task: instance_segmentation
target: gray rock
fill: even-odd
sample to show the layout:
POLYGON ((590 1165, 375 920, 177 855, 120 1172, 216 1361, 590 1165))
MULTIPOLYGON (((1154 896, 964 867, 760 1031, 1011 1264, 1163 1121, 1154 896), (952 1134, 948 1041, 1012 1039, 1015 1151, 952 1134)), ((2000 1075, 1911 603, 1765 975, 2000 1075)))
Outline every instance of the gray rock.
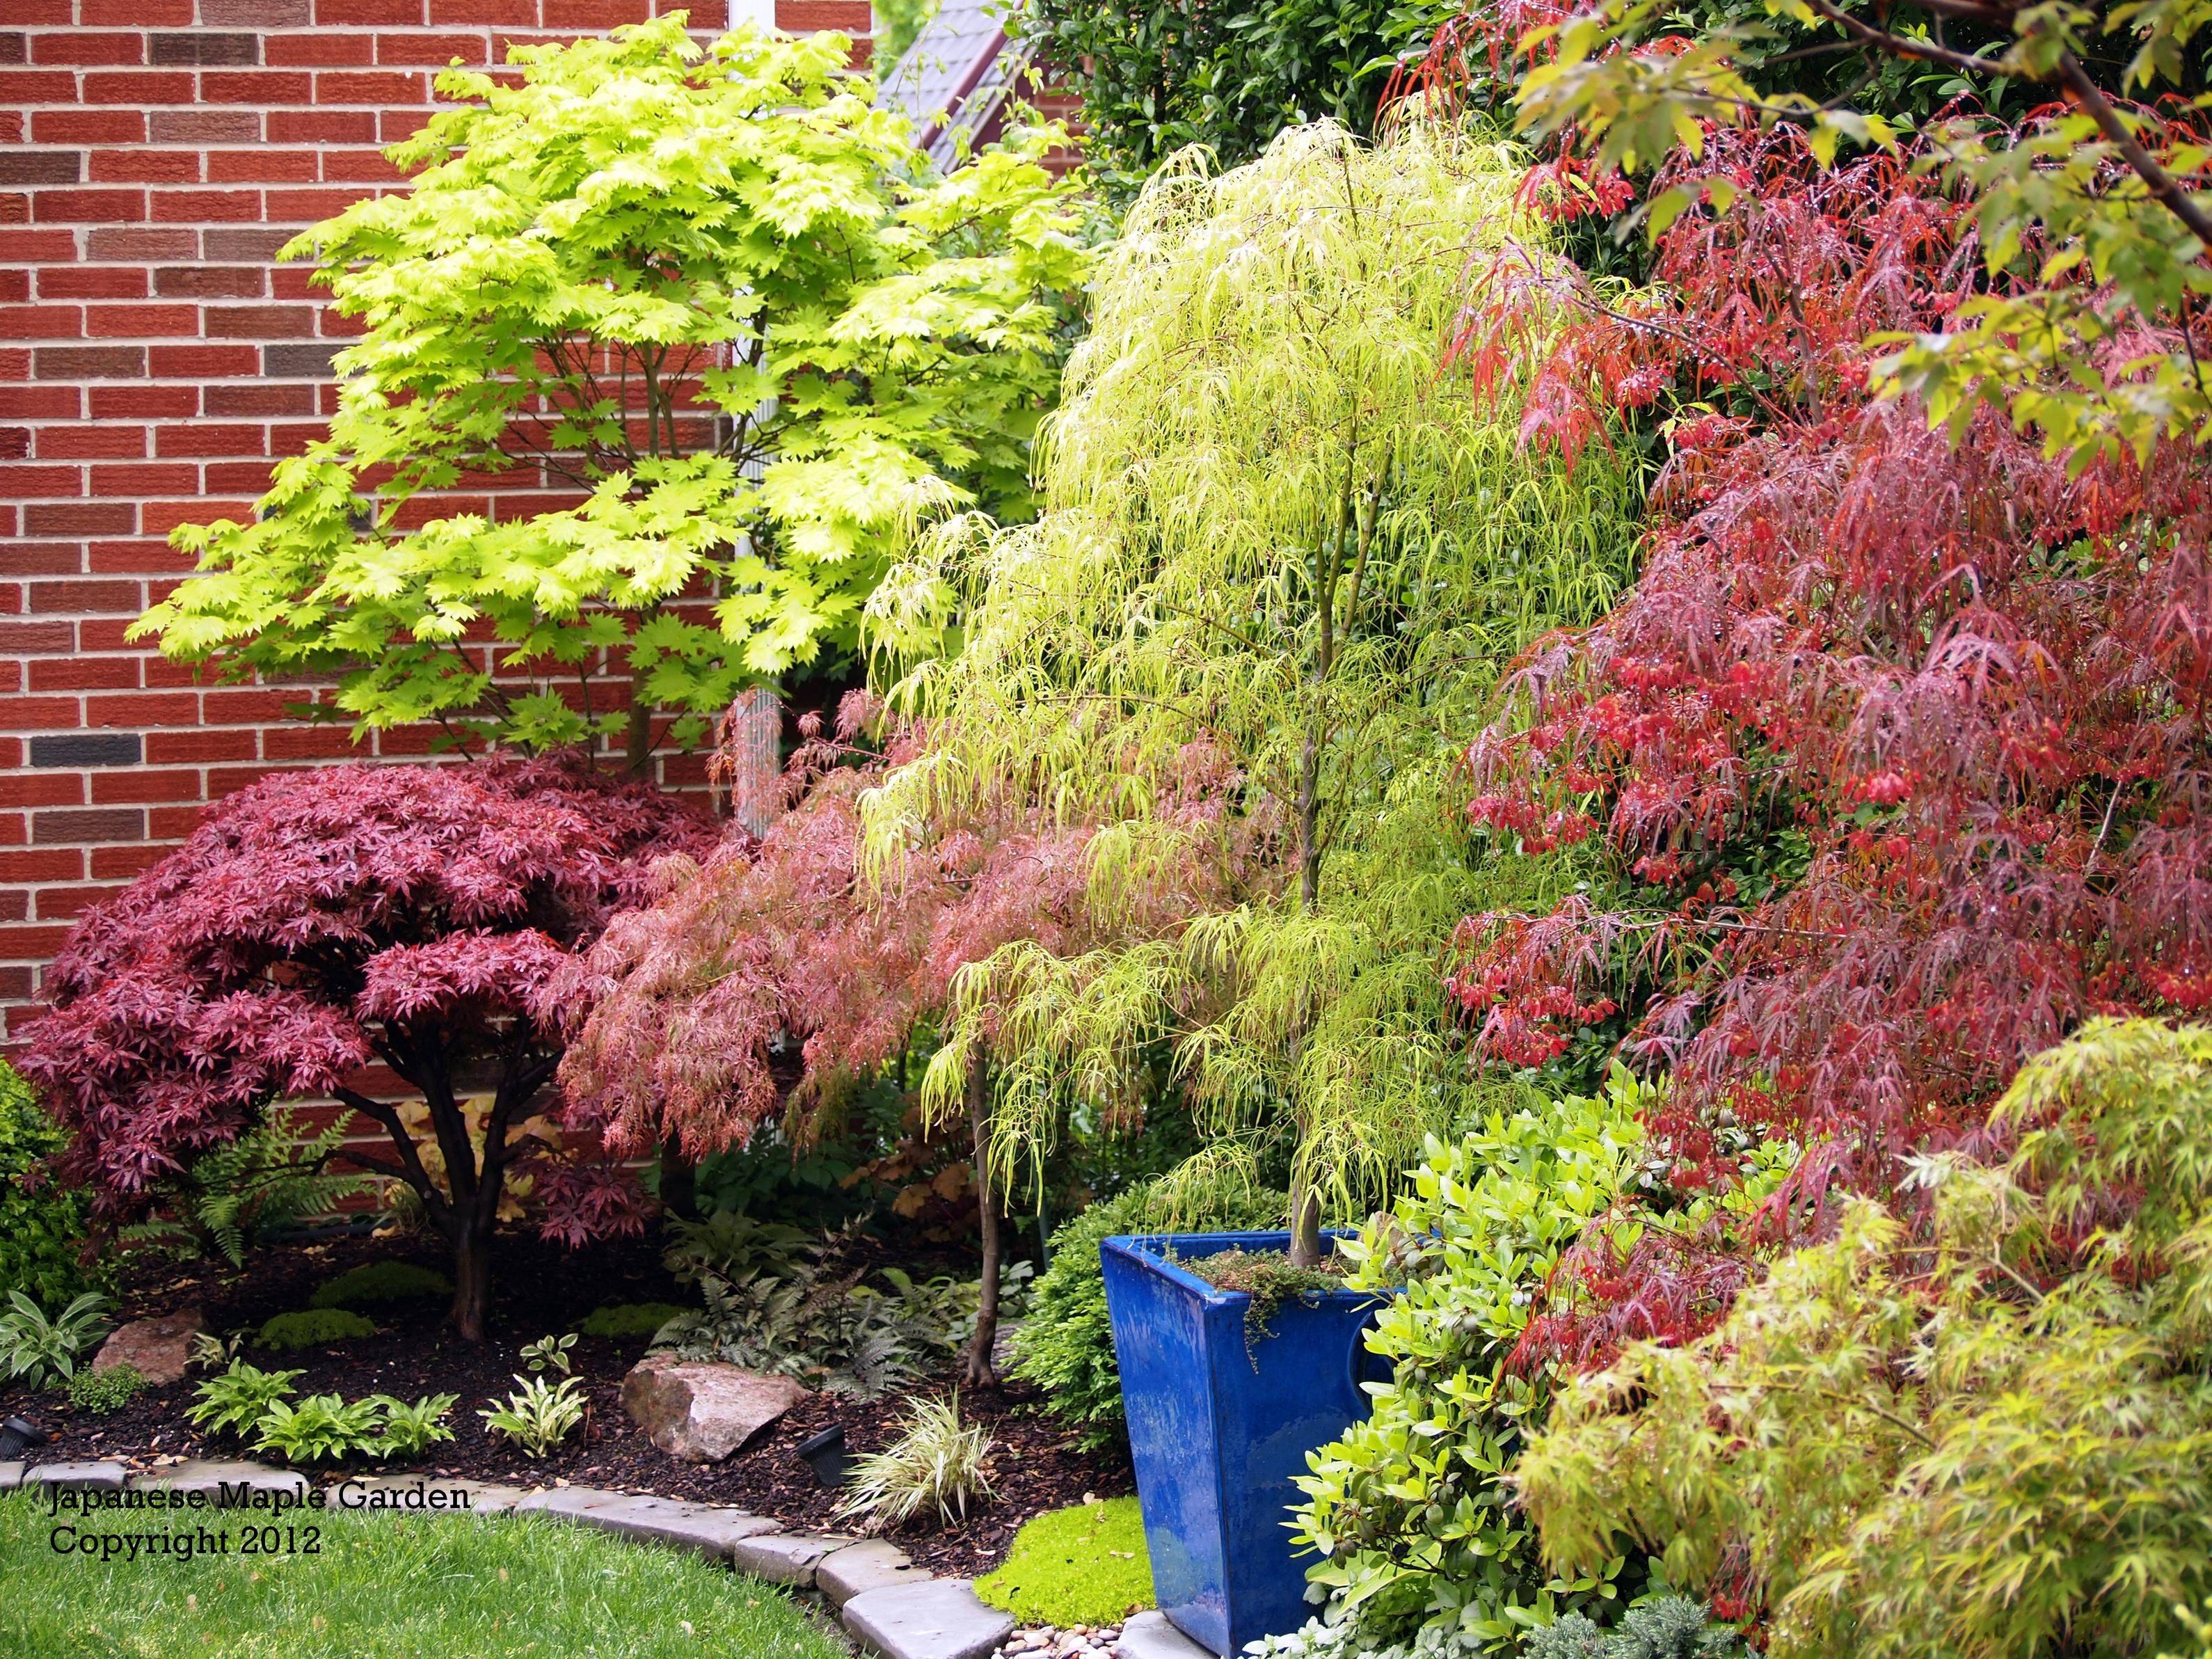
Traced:
POLYGON ((602 1489, 574 1486, 534 1488, 526 1492, 514 1505, 515 1514, 542 1514, 552 1518, 574 1520, 589 1512, 623 1501, 629 1494, 602 1489))
POLYGON ((813 1588, 817 1565, 825 1557, 854 1541, 848 1538, 766 1534, 734 1541, 729 1553, 733 1565, 738 1570, 772 1582, 805 1589, 813 1588))
POLYGON ((1150 1611, 1132 1616, 1125 1623, 1114 1651, 1119 1659, 1214 1659, 1210 1650, 1177 1629, 1160 1612, 1150 1611))
POLYGON ((127 1364, 135 1369, 153 1386, 167 1386, 181 1381, 187 1372, 192 1337, 204 1328, 203 1310, 196 1308, 128 1322, 117 1328, 106 1340, 91 1364, 95 1372, 127 1364))
POLYGON ((653 1497, 592 1492, 586 1500, 577 1496, 589 1489, 569 1488, 529 1495, 517 1508, 527 1513, 538 1513, 611 1531, 634 1539, 689 1549, 712 1559, 726 1559, 738 1541, 775 1531, 780 1523, 737 1510, 653 1497))
POLYGON ((807 1390, 793 1379, 758 1375, 737 1366, 711 1362, 682 1361, 667 1353, 647 1354, 624 1378, 621 1392, 624 1408, 662 1451, 693 1462, 708 1462, 726 1460, 804 1398, 807 1390))
POLYGON ((887 1659, 988 1659, 1016 1626, 1012 1616, 984 1605, 974 1594, 968 1581, 954 1579, 874 1589, 856 1595, 842 1607, 842 1622, 866 1649, 887 1659))
POLYGON ((228 1488, 252 1492, 281 1493, 304 1501, 309 1486, 305 1475, 250 1462, 222 1460, 190 1460, 129 1477, 132 1487, 155 1486, 187 1492, 196 1491, 214 1494, 228 1488))
POLYGON ((122 1462, 103 1461, 68 1462, 40 1465, 27 1471, 25 1485, 69 1489, 112 1491, 123 1488, 127 1470, 122 1462))
POLYGON ((0 1461, 0 1492, 12 1491, 21 1486, 24 1479, 26 1464, 23 1460, 0 1461))
POLYGON ((839 1608, 855 1595, 884 1588, 929 1582, 933 1575, 912 1563, 903 1552, 884 1541, 868 1541, 842 1548, 822 1559, 816 1566, 815 1586, 835 1607, 839 1608))

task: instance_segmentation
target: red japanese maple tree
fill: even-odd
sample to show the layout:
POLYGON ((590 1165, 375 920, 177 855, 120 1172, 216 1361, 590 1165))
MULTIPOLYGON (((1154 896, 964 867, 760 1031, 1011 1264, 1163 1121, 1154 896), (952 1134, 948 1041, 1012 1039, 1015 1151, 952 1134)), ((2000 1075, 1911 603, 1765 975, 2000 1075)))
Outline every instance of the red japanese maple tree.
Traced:
POLYGON ((347 766, 265 779, 215 806, 185 844, 78 923, 50 973, 50 1002, 21 1064, 75 1138, 66 1159, 111 1219, 142 1212, 196 1155, 236 1138, 274 1101, 328 1097, 351 1107, 386 1131, 391 1158, 347 1148, 340 1156, 410 1187, 453 1253, 456 1288, 450 1319, 464 1338, 482 1340, 489 1287, 491 1241, 510 1176, 526 1161, 542 1165, 546 1231, 570 1241, 642 1226, 642 1199, 604 1158, 565 1157, 544 1137, 517 1133, 535 1113, 587 1133, 592 1123, 550 1090, 562 1051, 557 1036, 532 1010, 532 996, 619 907, 647 898, 654 860, 711 847, 716 831, 703 811, 639 783, 613 784, 578 764, 544 760, 442 767, 347 766), (419 1108, 394 1099, 373 1069, 380 1066, 419 1098, 419 1108))
MULTIPOLYGON (((1604 876, 1546 915, 1470 917, 1453 982, 1480 1059, 1540 1066, 1591 1030, 1673 1079, 1653 1128, 1687 1187, 1731 1182, 1745 1134, 1796 1139, 1806 1156, 1763 1219, 1790 1237, 1819 1227, 1837 1188, 1887 1188, 1911 1151, 1965 1135, 2022 1061, 2093 1012, 2197 1012, 2212 994, 2212 464, 2184 444, 2072 473, 1987 412, 1954 447, 1909 401, 1874 402, 1866 390, 1870 335, 1940 329, 1978 276, 1961 203, 1887 157, 1822 170, 1792 135, 1717 131, 1710 154, 1739 190, 1728 212, 1697 206, 1658 240, 1655 295, 1626 311, 1589 293, 1540 369, 1529 441, 1604 442, 1595 411, 1669 401, 1671 452, 1654 490, 1647 563, 1635 587, 1599 625, 1543 644, 1510 680, 1499 718, 1469 744, 1470 821, 1509 845, 1595 861, 1604 876)), ((1725 1310, 1732 1269, 1682 1242, 1656 1237, 1632 1261, 1595 1245, 1571 1257, 1531 1340, 1577 1362, 1600 1358, 1624 1335, 1687 1335, 1725 1310)), ((1576 279, 1526 258, 1486 271, 1457 349, 1504 365, 1530 290, 1557 299, 1576 279)))

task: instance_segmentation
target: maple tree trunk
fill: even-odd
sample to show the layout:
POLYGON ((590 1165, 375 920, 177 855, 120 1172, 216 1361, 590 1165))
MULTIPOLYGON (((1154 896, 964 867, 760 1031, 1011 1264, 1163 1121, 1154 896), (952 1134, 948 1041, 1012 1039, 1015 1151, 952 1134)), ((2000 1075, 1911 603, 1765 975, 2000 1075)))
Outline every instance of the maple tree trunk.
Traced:
POLYGON ((684 1154, 676 1136, 672 1133, 663 1143, 659 1152, 659 1198, 665 1213, 681 1219, 696 1219, 698 1212, 695 1166, 684 1154))
POLYGON ((652 708, 641 700, 641 687, 633 686, 627 733, 626 757, 628 770, 634 776, 645 776, 650 769, 652 750, 652 708))
POLYGON ((986 1060, 980 1053, 972 1060, 966 1081, 973 1142, 981 1234, 982 1264, 976 1324, 966 1358, 966 1382, 970 1387, 994 1387, 997 1379, 992 1357, 995 1347, 1002 1249, 1000 1218, 991 1184, 988 1153, 989 1124, 986 1060))
POLYGON ((1298 1183, 1294 1189, 1291 1222, 1291 1238, 1288 1253, 1291 1266, 1306 1268, 1319 1267, 1322 1257, 1320 1231, 1320 1194, 1310 1184, 1298 1183))
POLYGON ((464 1340, 476 1344, 483 1341, 491 1282, 490 1230, 471 1215, 457 1216, 458 1228, 453 1239, 455 1291, 447 1320, 464 1340))

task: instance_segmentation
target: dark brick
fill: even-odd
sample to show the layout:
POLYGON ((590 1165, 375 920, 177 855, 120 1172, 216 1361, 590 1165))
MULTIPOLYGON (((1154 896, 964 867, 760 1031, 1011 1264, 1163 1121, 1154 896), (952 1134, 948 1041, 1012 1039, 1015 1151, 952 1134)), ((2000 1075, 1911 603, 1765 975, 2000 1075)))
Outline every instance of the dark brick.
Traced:
POLYGON ((215 143, 258 143, 262 136, 261 115, 252 111, 159 110, 150 112, 149 129, 153 143, 197 145, 215 143))
POLYGON ((331 372, 331 358, 339 347, 333 345, 296 344, 266 346, 263 351, 263 374, 273 377, 307 378, 327 378, 331 372))
POLYGON ((258 34, 246 33, 228 33, 198 32, 155 33, 150 36, 150 63, 156 64, 252 65, 260 63, 258 34))
POLYGON ((0 150, 0 184, 22 185, 75 184, 82 181, 83 160, 82 152, 71 150, 31 150, 12 149, 0 150))
POLYGON ((260 298, 265 292, 265 277, 260 270, 215 266, 158 266, 154 274, 155 294, 168 297, 260 298))
POLYGON ((145 354, 143 347, 62 346, 38 348, 34 355, 34 378, 44 380, 140 378, 145 374, 145 354))
POLYGON ((236 228, 209 228, 202 233, 203 256, 210 262, 252 263, 274 261, 277 252, 296 233, 288 229, 236 228))
POLYGON ((57 844, 130 842, 142 839, 145 831, 144 814, 141 809, 96 809, 77 808, 43 810, 33 813, 33 840, 34 844, 57 844))
POLYGON ((313 22, 311 0, 200 0, 200 18, 205 23, 224 26, 267 28, 306 27, 313 22))
POLYGON ((142 761, 142 738, 138 734, 117 732, 82 732, 58 735, 33 736, 29 739, 30 763, 33 768, 70 768, 137 765, 142 761))

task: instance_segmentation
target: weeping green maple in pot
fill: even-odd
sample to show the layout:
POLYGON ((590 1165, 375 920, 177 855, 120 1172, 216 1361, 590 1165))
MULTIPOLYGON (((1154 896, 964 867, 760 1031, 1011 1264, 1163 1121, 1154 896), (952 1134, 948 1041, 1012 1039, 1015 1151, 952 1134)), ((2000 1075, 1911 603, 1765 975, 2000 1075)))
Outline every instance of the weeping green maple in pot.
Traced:
POLYGON ((1501 665, 1543 630, 1602 611, 1626 573, 1632 504, 1623 471, 1598 445, 1572 459, 1522 454, 1513 386, 1479 398, 1463 370, 1437 368, 1470 255, 1540 235, 1513 201, 1521 167, 1509 150, 1416 125, 1372 147, 1327 124, 1284 133, 1260 161, 1212 178, 1188 155, 1150 183, 1093 284, 1093 333, 1072 357, 1061 407, 1039 442, 1047 513, 1030 526, 950 522, 870 602, 879 643, 907 661, 890 703, 927 734, 923 750, 865 800, 868 866, 894 884, 929 825, 1009 801, 1097 826, 1086 850, 1095 926, 1079 951, 1018 939, 962 970, 924 1095, 946 1117, 992 1073, 994 1154, 1005 1167, 1042 1154, 1077 1098, 1111 1112, 1147 1087, 1158 1043, 1172 1044, 1176 1079, 1210 1118, 1217 1170, 1272 1133, 1294 1134, 1294 1257, 1316 1260, 1324 1195, 1345 1207, 1413 1159, 1463 1084, 1437 970, 1459 905, 1523 890, 1520 860, 1471 866, 1445 805, 1454 723, 1481 705, 1501 665), (1242 848, 1231 890, 1162 928, 1115 925, 1170 871, 1224 866, 1242 848), (1208 795, 1231 810, 1189 812, 1175 781, 1199 749, 1232 781, 1208 795))
POLYGON ((339 313, 363 321, 365 336, 336 357, 342 388, 330 435, 280 465, 252 522, 182 526, 176 544, 201 555, 200 572, 143 619, 168 655, 248 675, 338 674, 336 708, 366 731, 434 720, 457 741, 546 745, 619 738, 638 769, 664 736, 688 744, 735 693, 854 641, 860 606, 917 514, 969 505, 1024 511, 1028 441, 1056 382, 1067 303, 1083 268, 1083 218, 1040 160, 1053 134, 1024 134, 939 179, 896 115, 875 108, 843 37, 738 30, 701 49, 678 13, 599 39, 514 50, 520 84, 456 69, 439 80, 451 106, 389 155, 416 174, 410 191, 366 200, 293 240, 285 257, 317 256, 339 313))

